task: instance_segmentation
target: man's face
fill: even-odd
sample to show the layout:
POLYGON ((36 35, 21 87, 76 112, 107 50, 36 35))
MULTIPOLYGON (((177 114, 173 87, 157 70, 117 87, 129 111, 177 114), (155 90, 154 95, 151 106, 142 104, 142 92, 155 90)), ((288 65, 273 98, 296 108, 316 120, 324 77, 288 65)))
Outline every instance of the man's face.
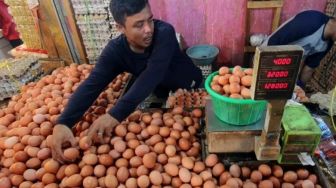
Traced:
POLYGON ((136 14, 131 16, 127 16, 124 25, 119 25, 120 30, 124 33, 127 39, 127 40, 131 46, 131 49, 136 51, 139 52, 143 52, 145 48, 149 47, 151 44, 154 30, 153 15, 149 6, 148 4, 142 11, 136 14))

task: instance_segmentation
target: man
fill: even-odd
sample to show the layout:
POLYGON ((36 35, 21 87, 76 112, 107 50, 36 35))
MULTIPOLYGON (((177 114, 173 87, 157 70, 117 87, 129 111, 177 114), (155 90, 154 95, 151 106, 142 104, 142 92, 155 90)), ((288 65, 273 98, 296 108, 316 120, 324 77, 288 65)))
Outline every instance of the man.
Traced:
POLYGON ((13 48, 14 48, 22 44, 23 43, 21 39, 20 38, 19 34, 16 30, 16 26, 14 22, 13 21, 12 17, 9 13, 8 11, 8 7, 3 0, 0 0, 0 28, 2 31, 3 36, 7 39, 13 48))
POLYGON ((311 78, 315 68, 319 66, 320 62, 323 58, 328 52, 331 48, 333 44, 336 39, 336 22, 335 18, 330 17, 318 11, 311 10, 301 12, 284 23, 273 33, 267 38, 263 45, 298 45, 303 47, 304 51, 303 59, 304 63, 301 69, 299 85, 304 86, 311 78))
POLYGON ((122 34, 109 42, 103 51, 95 67, 88 78, 80 85, 69 101, 64 111, 58 119, 58 123, 53 130, 53 142, 52 146, 53 158, 61 162, 65 160, 61 147, 63 143, 67 143, 75 144, 75 140, 70 128, 76 123, 104 89, 117 75, 125 71, 129 72, 137 77, 134 83, 126 94, 120 98, 116 105, 105 114, 99 117, 90 127, 88 132, 88 136, 90 144, 93 136, 97 136, 98 140, 102 140, 103 135, 111 135, 112 129, 134 111, 138 104, 153 92, 158 93, 168 92, 180 88, 185 88, 190 89, 198 86, 202 80, 202 74, 200 69, 196 67, 188 57, 180 51, 174 29, 170 24, 158 20, 154 20, 149 4, 147 0, 112 0, 110 6, 112 14, 122 34))

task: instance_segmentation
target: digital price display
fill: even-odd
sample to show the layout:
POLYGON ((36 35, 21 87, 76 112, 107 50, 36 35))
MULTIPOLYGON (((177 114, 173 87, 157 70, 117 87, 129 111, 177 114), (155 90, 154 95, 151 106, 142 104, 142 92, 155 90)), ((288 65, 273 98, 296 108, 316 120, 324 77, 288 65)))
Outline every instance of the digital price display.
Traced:
POLYGON ((254 61, 254 67, 253 80, 252 84, 251 89, 252 98, 256 100, 287 99, 291 99, 297 78, 302 57, 303 53, 303 48, 299 46, 293 45, 283 45, 281 46, 273 46, 257 47, 255 54, 254 61))

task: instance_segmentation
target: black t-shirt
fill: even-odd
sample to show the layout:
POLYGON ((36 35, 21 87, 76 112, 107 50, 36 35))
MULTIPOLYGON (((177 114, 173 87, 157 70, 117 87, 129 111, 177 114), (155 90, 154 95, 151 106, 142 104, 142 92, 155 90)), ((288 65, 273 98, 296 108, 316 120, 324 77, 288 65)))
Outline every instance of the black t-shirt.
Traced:
POLYGON ((126 37, 122 35, 110 41, 105 48, 100 56, 99 60, 87 79, 81 84, 71 97, 68 104, 58 120, 58 123, 71 127, 79 120, 100 94, 117 75, 123 72, 128 72, 135 76, 136 80, 127 93, 119 99, 115 106, 109 110, 109 114, 120 121, 124 120, 128 115, 134 111, 137 106, 159 86, 175 90, 178 88, 190 88, 199 85, 202 80, 202 75, 200 69, 193 64, 190 58, 180 51, 174 28, 169 24, 158 20, 154 20, 154 29, 152 45, 146 49, 143 54, 136 53, 131 50, 127 41, 126 37))

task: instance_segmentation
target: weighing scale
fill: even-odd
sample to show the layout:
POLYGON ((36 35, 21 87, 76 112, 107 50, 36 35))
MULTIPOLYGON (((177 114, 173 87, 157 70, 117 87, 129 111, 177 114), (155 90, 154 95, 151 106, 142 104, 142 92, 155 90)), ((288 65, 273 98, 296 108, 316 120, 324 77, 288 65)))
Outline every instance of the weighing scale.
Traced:
POLYGON ((267 109, 261 119, 257 122, 250 125, 242 126, 231 125, 220 120, 216 116, 213 111, 211 100, 207 101, 205 113, 206 117, 206 124, 205 131, 207 152, 212 153, 243 153, 254 152, 257 160, 276 160, 280 152, 279 140, 281 132, 281 119, 286 101, 292 97, 293 92, 298 74, 303 52, 303 48, 295 45, 285 45, 281 46, 275 46, 257 47, 254 58, 253 75, 251 90, 252 99, 257 100, 268 100, 267 109))

